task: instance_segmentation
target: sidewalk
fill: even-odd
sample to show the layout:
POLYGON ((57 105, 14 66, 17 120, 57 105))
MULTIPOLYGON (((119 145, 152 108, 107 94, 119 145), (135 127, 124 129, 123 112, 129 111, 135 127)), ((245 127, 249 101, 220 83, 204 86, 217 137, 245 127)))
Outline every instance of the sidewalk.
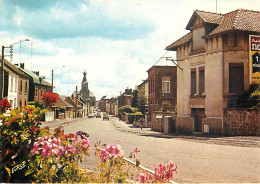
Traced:
POLYGON ((126 132, 133 133, 143 136, 149 136, 161 138, 176 139, 181 139, 187 141, 201 142, 202 143, 217 144, 234 146, 247 147, 253 147, 260 148, 260 137, 258 136, 225 136, 201 135, 182 135, 174 133, 166 134, 160 132, 152 131, 151 128, 142 128, 133 127, 133 125, 120 120, 116 117, 111 117, 110 115, 110 120, 118 130, 126 132))

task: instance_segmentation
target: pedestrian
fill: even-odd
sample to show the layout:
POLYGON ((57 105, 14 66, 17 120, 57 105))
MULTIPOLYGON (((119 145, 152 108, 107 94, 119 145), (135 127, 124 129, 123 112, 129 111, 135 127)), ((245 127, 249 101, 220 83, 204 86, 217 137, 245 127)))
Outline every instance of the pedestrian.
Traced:
POLYGON ((140 126, 142 131, 144 121, 142 117, 140 120, 141 125, 140 126))

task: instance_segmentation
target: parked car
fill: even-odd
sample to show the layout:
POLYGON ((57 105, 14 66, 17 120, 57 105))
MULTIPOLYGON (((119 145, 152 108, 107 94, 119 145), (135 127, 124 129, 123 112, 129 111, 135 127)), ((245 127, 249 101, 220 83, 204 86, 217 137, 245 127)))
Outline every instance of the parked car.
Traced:
POLYGON ((102 113, 98 112, 97 111, 96 118, 101 118, 101 114, 102 113))
POLYGON ((89 113, 88 116, 90 118, 94 118, 95 116, 95 114, 93 113, 89 113))
POLYGON ((109 115, 107 113, 103 113, 103 120, 109 120, 109 115))

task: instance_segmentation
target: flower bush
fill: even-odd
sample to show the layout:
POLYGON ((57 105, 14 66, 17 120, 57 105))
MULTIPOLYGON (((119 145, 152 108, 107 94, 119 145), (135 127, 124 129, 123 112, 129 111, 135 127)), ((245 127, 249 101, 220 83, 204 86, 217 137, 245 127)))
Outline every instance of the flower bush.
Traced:
POLYGON ((107 145, 103 145, 103 149, 101 149, 100 156, 100 161, 101 159, 100 166, 99 164, 98 168, 100 171, 100 176, 96 178, 96 183, 122 183, 126 182, 127 174, 127 172, 123 171, 123 167, 124 163, 123 158, 123 152, 120 145, 110 144, 105 144, 107 145))
POLYGON ((90 150, 90 143, 87 137, 83 135, 70 134, 66 135, 56 134, 57 137, 53 136, 49 136, 39 137, 37 141, 33 145, 33 149, 31 150, 31 154, 34 158, 30 164, 30 168, 25 175, 31 174, 34 182, 42 182, 46 183, 59 182, 79 182, 83 179, 79 171, 79 162, 82 162, 82 155, 89 155, 88 151, 90 150))
POLYGON ((49 92, 47 94, 43 94, 42 100, 45 105, 49 108, 50 108, 52 104, 56 104, 58 100, 59 97, 57 97, 59 96, 53 93, 49 92))
MULTIPOLYGON (((32 105, 28 105, 20 110, 15 109, 8 113, 0 116, 0 182, 6 183, 10 182, 15 183, 20 182, 32 183, 30 182, 43 183, 77 183, 81 182, 90 183, 116 183, 129 182, 129 169, 134 168, 134 170, 139 167, 140 162, 135 156, 141 151, 136 148, 129 157, 135 160, 135 164, 126 169, 126 163, 124 157, 124 153, 120 145, 112 144, 107 144, 100 146, 100 141, 96 146, 96 154, 100 161, 97 167, 97 172, 88 172, 85 164, 85 169, 80 168, 80 164, 86 162, 87 156, 90 156, 90 143, 86 132, 80 131, 75 134, 69 134, 65 135, 61 127, 56 128, 53 132, 49 132, 49 127, 40 128, 40 119, 45 110, 43 110, 32 105)), ((170 161, 168 164, 160 164, 155 169, 154 174, 150 173, 142 173, 133 179, 143 183, 148 182, 168 182, 173 179, 174 173, 177 173, 177 165, 170 161)))
POLYGON ((44 111, 42 109, 36 108, 33 106, 27 106, 21 110, 15 109, 7 114, 0 115, 1 126, 0 127, 0 162, 0 182, 20 182, 15 180, 22 176, 24 182, 29 182, 30 180, 29 176, 24 178, 25 171, 27 167, 29 158, 29 153, 33 146, 34 142, 40 134, 44 134, 45 131, 40 129, 40 124, 39 120, 44 111), (18 176, 17 173, 21 173, 18 176))
POLYGON ((7 110, 7 109, 11 107, 11 105, 8 101, 7 99, 1 99, 0 103, 0 107, 3 113, 4 112, 7 110))

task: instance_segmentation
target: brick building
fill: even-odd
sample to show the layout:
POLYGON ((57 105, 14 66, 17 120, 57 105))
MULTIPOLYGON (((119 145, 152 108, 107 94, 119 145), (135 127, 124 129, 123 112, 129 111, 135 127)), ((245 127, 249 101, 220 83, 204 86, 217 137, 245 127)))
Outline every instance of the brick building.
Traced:
POLYGON ((47 94, 47 93, 52 91, 52 87, 50 83, 43 79, 46 77, 39 75, 39 71, 31 71, 25 68, 25 67, 24 63, 20 63, 19 67, 18 65, 17 67, 23 72, 29 76, 29 102, 31 101, 35 101, 37 100, 41 102, 42 100, 43 94, 47 94))
POLYGON ((148 73, 148 114, 150 117, 151 113, 151 106, 157 104, 160 108, 164 105, 172 105, 172 106, 176 105, 177 89, 177 68, 175 64, 171 61, 165 59, 167 58, 162 58, 157 62, 147 71, 148 73))
POLYGON ((224 134, 224 108, 235 107, 237 98, 250 86, 251 67, 249 53, 250 46, 249 41, 250 35, 260 35, 260 12, 241 9, 238 10, 224 14, 213 13, 195 10, 186 27, 190 32, 173 43, 167 46, 166 50, 171 51, 177 51, 178 64, 182 69, 177 69, 177 131, 180 133, 199 133, 208 132, 214 134, 224 134))
POLYGON ((5 59, 4 61, 5 65, 4 70, 4 79, 3 98, 4 98, 8 100, 12 106, 12 109, 19 107, 20 108, 28 104, 29 90, 29 76, 25 73, 21 71, 14 65, 5 59))
POLYGON ((118 107, 124 106, 127 105, 132 106, 133 96, 133 90, 131 89, 127 89, 129 88, 125 89, 125 92, 118 97, 118 107))

